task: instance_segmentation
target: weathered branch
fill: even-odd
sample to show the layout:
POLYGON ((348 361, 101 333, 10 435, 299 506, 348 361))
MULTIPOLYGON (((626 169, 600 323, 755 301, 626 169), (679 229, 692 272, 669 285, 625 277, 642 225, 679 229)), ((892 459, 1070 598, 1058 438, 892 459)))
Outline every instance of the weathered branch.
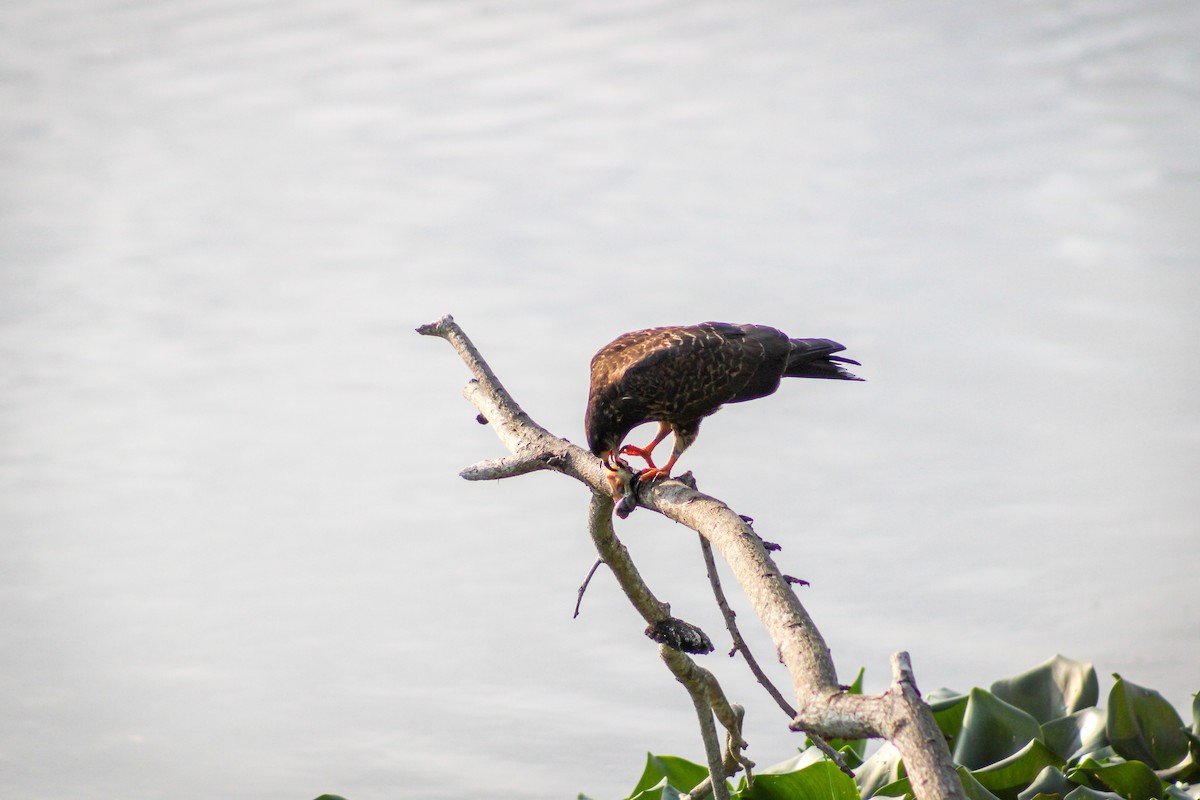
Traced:
MULTIPOLYGON (((757 680, 788 717, 794 718, 797 712, 785 699, 758 663, 736 624, 736 614, 728 603, 721 585, 711 546, 701 534, 700 539, 701 548, 710 582, 718 607, 722 614, 734 645, 729 654, 741 653, 748 667, 757 680)), ((816 747, 838 766, 841 771, 849 776, 854 778, 853 772, 846 764, 844 758, 819 734, 810 731, 806 732, 812 744, 816 747)))
POLYGON ((702 553, 710 582, 718 607, 722 614, 734 645, 729 654, 741 653, 753 675, 777 704, 789 718, 794 718, 797 712, 786 700, 762 669, 741 634, 736 622, 736 614, 729 605, 721 585, 711 546, 701 534, 700 539, 702 553))
MULTIPOLYGON (((885 738, 898 747, 916 798, 966 798, 939 728, 916 688, 907 654, 893 655, 893 683, 879 696, 849 695, 838 684, 835 668, 823 638, 759 538, 744 520, 722 502, 673 480, 661 480, 640 488, 637 503, 697 531, 723 556, 775 645, 790 677, 798 711, 790 727, 827 738, 885 738)), ((465 469, 464 478, 509 477, 538 469, 552 469, 587 484, 593 493, 589 509, 589 526, 602 560, 611 567, 635 607, 649 620, 669 617, 669 607, 657 599, 635 574, 619 572, 629 556, 612 531, 612 506, 601 461, 585 450, 550 434, 521 410, 453 319, 448 316, 417 329, 422 334, 442 337, 452 345, 475 376, 464 391, 513 456, 465 469)))

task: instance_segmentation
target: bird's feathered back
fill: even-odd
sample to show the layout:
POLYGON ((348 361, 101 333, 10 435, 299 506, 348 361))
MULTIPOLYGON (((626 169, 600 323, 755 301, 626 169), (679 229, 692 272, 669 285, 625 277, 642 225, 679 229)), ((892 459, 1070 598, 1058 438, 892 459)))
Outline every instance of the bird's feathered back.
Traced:
POLYGON ((585 422, 590 449, 597 454, 616 448, 629 430, 645 422, 657 419, 674 427, 690 426, 719 409, 725 403, 741 402, 769 395, 777 389, 783 376, 860 380, 839 365, 855 362, 832 354, 844 349, 842 345, 827 339, 792 339, 777 329, 766 326, 708 322, 697 325, 663 327, 625 333, 598 351, 591 363, 591 388, 585 422))

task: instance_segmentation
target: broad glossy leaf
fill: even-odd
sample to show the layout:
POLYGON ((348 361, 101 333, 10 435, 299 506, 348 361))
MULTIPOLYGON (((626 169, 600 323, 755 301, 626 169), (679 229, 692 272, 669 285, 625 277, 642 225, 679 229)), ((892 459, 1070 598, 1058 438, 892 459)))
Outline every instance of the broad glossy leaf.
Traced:
POLYGON ((1094 667, 1089 663, 1076 661, 1057 655, 1030 670, 992 684, 991 691, 995 696, 1016 707, 1025 711, 1042 723, 1095 706, 1099 697, 1098 681, 1094 667))
POLYGON ((982 769, 974 770, 973 774, 977 780, 992 792, 1003 797, 1011 797, 1030 784, 1047 766, 1060 767, 1064 763, 1041 742, 1035 739, 1020 750, 1007 758, 982 769))
POLYGON ((1109 741, 1118 754, 1127 759, 1142 761, 1155 769, 1167 769, 1176 765, 1188 754, 1188 741, 1181 719, 1173 707, 1156 691, 1139 686, 1114 675, 1116 682, 1109 695, 1106 729, 1109 741))
POLYGON ((1035 800, 1039 796, 1044 797, 1052 796, 1060 798, 1076 788, 1077 784, 1073 783, 1056 767, 1045 767, 1028 786, 1018 794, 1018 800, 1035 800))
POLYGON ((968 800, 1000 800, 976 779, 968 769, 960 766, 957 770, 959 777, 968 800))
POLYGON ((1193 696, 1193 704, 1192 708, 1193 716, 1193 722, 1191 730, 1186 733, 1189 741, 1189 748, 1194 760, 1200 762, 1200 691, 1193 696))
POLYGON ((1119 795, 1114 793, 1095 790, 1088 787, 1080 786, 1065 796, 1064 800, 1122 800, 1119 795))
POLYGON ((893 784, 904 776, 903 764, 897 749, 889 743, 885 743, 855 771, 855 781, 862 796, 869 797, 876 793, 884 787, 893 784))
POLYGON ((941 689, 931 694, 927 699, 936 721, 943 733, 947 738, 949 745, 953 750, 955 740, 961 732, 968 701, 968 695, 941 689))
POLYGON ((997 698, 985 690, 975 688, 970 693, 963 719, 962 730, 955 742, 953 753, 955 761, 973 770, 977 770, 1005 759, 1019 751, 1041 735, 1040 726, 1031 715, 997 698))
POLYGON ((747 800, 859 800, 860 795, 854 781, 842 772, 831 761, 823 760, 796 771, 777 774, 761 774, 756 776, 748 791, 742 795, 747 800))
POLYGON ((646 766, 641 778, 629 796, 634 799, 647 790, 658 789, 667 784, 685 793, 709 775, 707 768, 684 759, 672 756, 657 756, 648 752, 646 766))
POLYGON ((630 796, 627 800, 678 800, 682 793, 668 784, 666 777, 660 779, 658 783, 635 793, 630 796))
POLYGON ((1071 771, 1070 776, 1074 782, 1083 783, 1082 776, 1092 779, 1086 782, 1094 788, 1115 792, 1127 800, 1150 800, 1163 796, 1164 785, 1149 767, 1139 761, 1127 761, 1101 765, 1089 760, 1086 764, 1071 771))
POLYGON ((1045 723, 1041 727, 1043 741, 1051 750, 1066 761, 1079 758, 1107 745, 1106 721, 1107 717, 1104 711, 1094 707, 1081 710, 1070 715, 1045 723))
POLYGON ((824 753, 815 747, 809 746, 788 759, 765 768, 755 770, 756 774, 782 774, 795 772, 815 763, 826 761, 824 753))
POLYGON ((1185 788, 1178 785, 1174 785, 1168 786, 1165 792, 1165 796, 1171 800, 1197 800, 1200 796, 1200 784, 1193 784, 1185 788))
POLYGON ((877 790, 873 797, 903 798, 909 800, 914 797, 908 777, 904 777, 890 784, 884 786, 877 790))

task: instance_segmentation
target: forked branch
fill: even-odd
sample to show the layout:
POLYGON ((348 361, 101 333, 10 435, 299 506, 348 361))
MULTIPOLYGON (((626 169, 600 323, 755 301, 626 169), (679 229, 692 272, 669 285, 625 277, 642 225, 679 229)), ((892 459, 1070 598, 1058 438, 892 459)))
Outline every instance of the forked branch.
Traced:
MULTIPOLYGON (((885 738, 901 752, 914 795, 922 800, 937 798, 966 798, 941 732, 927 706, 920 698, 906 652, 893 655, 893 684, 879 696, 851 695, 839 686, 834 666, 824 640, 763 543, 743 519, 722 502, 674 480, 660 480, 640 489, 638 503, 701 534, 724 558, 777 648, 790 677, 797 710, 790 727, 826 738, 885 738)), ((669 617, 669 606, 656 599, 634 571, 622 574, 622 562, 632 565, 612 530, 612 505, 602 463, 589 452, 547 432, 520 409, 459 326, 448 316, 417 329, 420 334, 442 337, 452 345, 474 376, 463 392, 511 453, 510 457, 476 464, 460 473, 468 480, 494 479, 547 469, 573 477, 592 489, 588 523, 602 560, 612 568, 628 597, 648 621, 669 617)), ((709 761, 728 761, 709 750, 709 761)))

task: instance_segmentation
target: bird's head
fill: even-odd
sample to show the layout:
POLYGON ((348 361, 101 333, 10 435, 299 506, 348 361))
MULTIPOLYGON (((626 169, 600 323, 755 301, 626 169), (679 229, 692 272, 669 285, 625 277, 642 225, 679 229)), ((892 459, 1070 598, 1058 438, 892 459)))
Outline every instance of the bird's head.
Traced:
POLYGON ((625 438, 635 427, 647 421, 646 407, 634 397, 623 395, 618 391, 611 388, 594 392, 590 395, 585 421, 585 430, 590 450, 595 455, 603 457, 605 453, 618 453, 625 438))

